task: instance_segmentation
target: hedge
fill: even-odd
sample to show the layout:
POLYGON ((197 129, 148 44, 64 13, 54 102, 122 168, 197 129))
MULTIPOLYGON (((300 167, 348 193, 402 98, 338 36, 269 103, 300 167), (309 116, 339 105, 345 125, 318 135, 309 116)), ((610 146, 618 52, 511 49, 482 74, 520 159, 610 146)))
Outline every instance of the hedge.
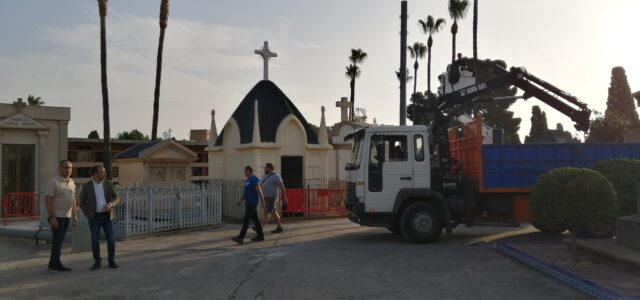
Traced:
POLYGON ((529 205, 536 222, 547 228, 568 228, 574 235, 577 231, 584 230, 595 232, 612 231, 618 212, 616 193, 612 185, 605 176, 591 169, 573 168, 558 168, 550 171, 539 177, 530 197, 529 205))
POLYGON ((614 159, 605 161, 601 161, 595 164, 594 169, 606 177, 612 184, 617 194, 617 200, 619 207, 619 216, 625 216, 632 215, 637 213, 637 205, 636 199, 637 195, 636 186, 639 181, 640 183, 640 160, 635 160, 622 158, 620 159, 614 159))

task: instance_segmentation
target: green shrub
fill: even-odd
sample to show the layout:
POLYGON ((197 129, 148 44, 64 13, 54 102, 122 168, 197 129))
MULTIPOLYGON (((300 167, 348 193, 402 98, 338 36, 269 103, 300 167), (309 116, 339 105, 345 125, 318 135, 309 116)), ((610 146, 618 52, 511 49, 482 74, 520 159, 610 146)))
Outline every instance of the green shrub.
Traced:
POLYGON ((636 185, 640 180, 640 160, 623 159, 625 158, 602 161, 595 164, 594 169, 606 177, 612 184, 617 194, 617 200, 619 207, 619 216, 624 216, 636 214, 637 209, 636 204, 636 185))
POLYGON ((574 237, 577 231, 584 230, 599 232, 613 229, 617 213, 616 193, 611 184, 602 174, 590 169, 568 168, 560 168, 548 172, 539 177, 530 197, 529 204, 535 221, 544 227, 553 228, 568 228, 574 237))

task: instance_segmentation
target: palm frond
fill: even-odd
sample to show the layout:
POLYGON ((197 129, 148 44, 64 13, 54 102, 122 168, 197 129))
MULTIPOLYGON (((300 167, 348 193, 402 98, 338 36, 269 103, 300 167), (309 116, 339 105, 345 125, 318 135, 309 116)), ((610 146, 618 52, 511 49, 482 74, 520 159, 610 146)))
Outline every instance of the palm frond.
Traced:
POLYGON ((350 79, 354 79, 359 77, 361 73, 360 69, 357 65, 353 64, 346 66, 346 69, 345 76, 350 79))
POLYGON ((429 33, 428 21, 420 20, 418 21, 418 25, 422 31, 422 32, 426 34, 429 33))
POLYGON ((367 57, 368 56, 367 53, 362 50, 363 49, 357 48, 359 49, 351 49, 351 55, 349 56, 349 60, 352 64, 356 65, 363 62, 367 57))
POLYGON ((464 18, 465 14, 466 14, 469 4, 468 0, 449 0, 448 10, 449 10, 450 17, 455 20, 458 20, 464 18))

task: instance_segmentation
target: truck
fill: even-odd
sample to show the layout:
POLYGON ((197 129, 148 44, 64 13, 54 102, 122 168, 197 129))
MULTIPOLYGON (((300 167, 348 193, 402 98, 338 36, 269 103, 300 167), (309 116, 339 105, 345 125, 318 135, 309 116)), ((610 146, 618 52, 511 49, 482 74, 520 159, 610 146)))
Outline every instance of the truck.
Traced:
MULTIPOLYGON (((504 183, 525 174, 507 174, 502 185, 486 186, 487 181, 497 180, 486 173, 501 160, 487 164, 486 150, 482 144, 481 121, 452 128, 450 120, 465 106, 482 101, 492 101, 481 97, 494 90, 508 86, 515 86, 524 92, 523 99, 534 97, 571 118, 576 129, 585 132, 589 129, 591 112, 586 105, 574 96, 531 74, 523 68, 512 67, 510 71, 495 65, 496 78, 481 83, 469 82, 469 74, 459 68, 453 72, 446 72, 442 79, 444 88, 430 111, 432 122, 427 126, 385 126, 364 128, 347 135, 344 140, 353 140, 351 158, 346 166, 347 180, 347 189, 344 203, 351 221, 364 226, 385 227, 392 232, 400 234, 408 241, 416 243, 428 243, 437 241, 443 230, 450 234, 456 226, 504 225, 517 226, 517 220, 531 219, 527 206, 527 197, 537 176, 555 167, 572 165, 587 166, 589 162, 578 162, 570 158, 568 163, 546 164, 547 168, 538 168, 519 184, 504 183), (455 85, 462 77, 467 83, 455 85)), ((511 147, 518 147, 515 152, 531 152, 527 146, 505 145, 511 147)), ((601 155, 590 160, 605 159, 607 155, 601 155)), ((636 144, 637 154, 640 157, 640 147, 636 144)), ((460 67, 451 64, 449 70, 460 67)), ((572 147, 586 147, 581 144, 576 144, 572 147)), ((547 228, 551 231, 562 230, 557 228, 547 228)), ((543 153, 539 158, 549 158, 543 153)), ((516 164, 521 158, 515 157, 516 164)))

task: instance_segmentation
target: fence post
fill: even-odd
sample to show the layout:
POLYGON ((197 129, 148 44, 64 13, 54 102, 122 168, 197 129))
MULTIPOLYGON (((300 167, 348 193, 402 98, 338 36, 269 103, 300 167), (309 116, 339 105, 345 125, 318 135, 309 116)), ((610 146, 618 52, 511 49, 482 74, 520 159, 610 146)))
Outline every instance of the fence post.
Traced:
POLYGON ((147 198, 148 205, 147 206, 148 212, 147 227, 147 232, 152 234, 155 230, 154 229, 154 213, 155 207, 153 199, 153 194, 154 190, 151 186, 149 189, 148 187, 147 198))
POLYGON ((173 220, 177 220, 177 224, 174 228, 180 229, 182 226, 182 217, 183 219, 182 212, 182 194, 180 189, 178 187, 176 194, 176 198, 174 202, 173 200, 173 220))
POLYGON ((207 196, 204 185, 202 185, 200 189, 200 199, 201 203, 200 207, 201 213, 201 226, 204 227, 208 223, 206 218, 207 196))
POLYGON ((129 238, 130 234, 131 220, 131 213, 128 200, 129 198, 129 190, 127 189, 124 194, 124 198, 122 200, 122 204, 121 204, 124 209, 125 219, 125 238, 129 238))

